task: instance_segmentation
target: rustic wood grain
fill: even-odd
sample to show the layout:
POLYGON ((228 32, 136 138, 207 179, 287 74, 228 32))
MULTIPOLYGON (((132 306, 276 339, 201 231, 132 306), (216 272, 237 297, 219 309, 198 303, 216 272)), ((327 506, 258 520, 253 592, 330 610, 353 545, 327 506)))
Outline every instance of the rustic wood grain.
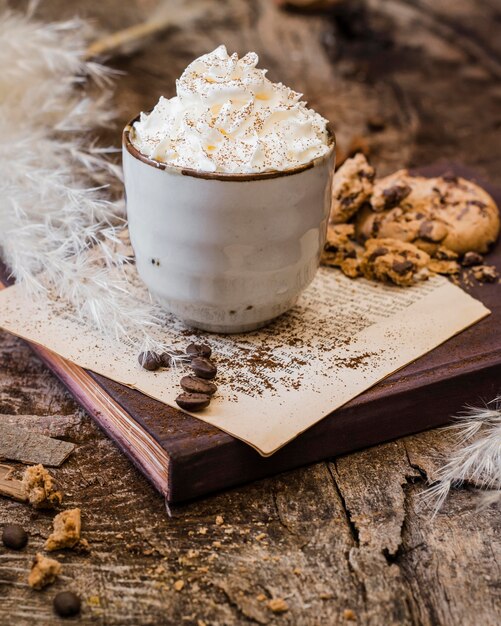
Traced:
MULTIPOLYGON (((4 498, 0 499, 0 524, 18 522, 30 531, 30 544, 19 554, 0 547, 0 626, 64 624, 52 614, 51 599, 61 588, 75 589, 85 600, 80 623, 112 626, 278 624, 313 626, 323 624, 483 626, 498 625, 500 604, 501 520, 496 509, 477 511, 478 494, 468 488, 453 492, 441 513, 433 520, 419 499, 427 476, 432 477, 453 443, 437 430, 266 480, 170 511, 146 481, 102 434, 20 340, 0 334, 0 412, 12 423, 74 442, 78 446, 62 467, 52 470, 66 493, 65 505, 82 507, 83 534, 92 546, 89 554, 68 552, 63 557, 64 574, 55 585, 40 593, 27 588, 26 577, 34 552, 40 549, 51 528, 51 515, 4 498), (289 611, 277 616, 266 606, 269 599, 285 598, 289 611), (185 581, 180 592, 173 587, 177 580, 185 581)), ((161 93, 172 96, 173 80, 193 57, 222 42, 241 52, 255 48, 275 80, 279 79, 304 92, 310 102, 335 122, 342 150, 349 151, 350 143, 362 136, 382 174, 404 165, 420 165, 443 157, 461 161, 480 170, 494 182, 501 182, 501 157, 499 153, 501 44, 497 33, 501 10, 496 0, 428 0, 352 1, 332 12, 303 16, 297 13, 280 13, 271 1, 220 0, 213 16, 189 29, 173 28, 134 57, 115 60, 113 65, 129 73, 118 81, 116 100, 121 122, 152 105, 161 93), (368 130, 368 119, 382 117, 384 130, 368 130)), ((75 11, 94 18, 103 34, 136 22, 157 6, 155 0, 136 0, 126 3, 115 0, 46 0, 39 9, 46 18, 70 17, 75 11)), ((110 130, 103 139, 116 142, 118 135, 110 130)))

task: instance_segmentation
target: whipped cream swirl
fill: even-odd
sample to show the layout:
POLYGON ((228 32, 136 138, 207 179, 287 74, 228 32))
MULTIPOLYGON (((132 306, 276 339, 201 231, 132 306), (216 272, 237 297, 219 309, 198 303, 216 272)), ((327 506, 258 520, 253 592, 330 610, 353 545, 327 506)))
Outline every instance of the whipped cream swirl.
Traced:
POLYGON ((289 169, 308 162, 327 153, 329 149, 329 139, 326 127, 327 121, 299 99, 303 96, 280 83, 272 83, 266 76, 266 70, 257 69, 258 56, 252 51, 240 59, 236 53, 229 56, 224 45, 213 51, 193 61, 176 82, 177 95, 170 99, 161 97, 151 114, 142 113, 131 134, 132 143, 143 155, 160 162, 205 172, 252 173, 289 169))

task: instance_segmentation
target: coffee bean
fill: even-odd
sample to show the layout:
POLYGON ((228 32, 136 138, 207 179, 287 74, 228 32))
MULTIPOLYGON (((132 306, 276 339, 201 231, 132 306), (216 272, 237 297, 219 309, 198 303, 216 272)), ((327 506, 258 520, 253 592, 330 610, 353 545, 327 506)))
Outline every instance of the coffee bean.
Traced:
POLYGON ((198 356, 208 358, 211 356, 212 352, 211 347, 207 344, 203 344, 191 343, 186 349, 186 353, 189 355, 198 356))
POLYGON ((407 260, 399 262, 400 261, 394 261, 392 265, 392 269, 399 275, 403 275, 414 269, 414 265, 411 261, 407 260))
POLYGON ((53 603, 54 610, 59 617, 72 617, 78 615, 81 609, 81 601, 78 595, 70 591, 59 592, 54 598, 53 603))
POLYGON ((209 395, 200 393, 182 393, 176 398, 176 402, 180 408, 193 412, 197 412, 202 410, 209 406, 211 399, 209 395))
POLYGON ((196 376, 206 379, 211 379, 215 377, 217 373, 217 369, 215 365, 209 359, 202 357, 194 357, 191 362, 191 366, 196 376))
POLYGON ((180 384, 184 391, 191 393, 197 393, 206 394, 212 396, 217 390, 217 386, 213 383, 207 380, 194 376, 185 376, 181 379, 180 384))
POLYGON ((170 350, 159 355, 161 367, 169 368, 173 365, 174 359, 173 357, 181 356, 185 356, 185 353, 180 350, 168 349, 170 350))
POLYGON ((158 369, 161 365, 161 357, 156 353, 152 351, 141 352, 138 359, 139 364, 145 369, 150 371, 154 371, 158 369))
POLYGON ((8 524, 3 527, 2 541, 5 547, 16 550, 20 550, 26 546, 28 541, 28 535, 24 529, 20 525, 16 524, 8 524))

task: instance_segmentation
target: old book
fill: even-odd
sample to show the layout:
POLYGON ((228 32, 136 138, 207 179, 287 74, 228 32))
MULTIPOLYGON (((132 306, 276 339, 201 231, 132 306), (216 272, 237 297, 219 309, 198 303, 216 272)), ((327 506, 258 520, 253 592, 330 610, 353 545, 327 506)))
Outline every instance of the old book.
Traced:
MULTIPOLYGON (((247 445, 210 425, 102 376, 83 369, 39 346, 34 346, 35 350, 103 429, 131 459, 165 497, 172 502, 189 499, 223 488, 235 485, 445 423, 466 403, 492 398, 498 391, 501 369, 501 353, 499 284, 469 287, 472 295, 477 297, 492 311, 491 315, 359 396, 308 430, 270 457, 264 458, 247 445)), ((489 256, 489 262, 501 265, 499 248, 489 256)), ((437 175, 451 166, 443 166, 422 172, 429 175, 437 175)), ((501 205, 501 190, 489 190, 501 205)), ((460 171, 455 167, 457 173, 474 178, 471 172, 460 171)))

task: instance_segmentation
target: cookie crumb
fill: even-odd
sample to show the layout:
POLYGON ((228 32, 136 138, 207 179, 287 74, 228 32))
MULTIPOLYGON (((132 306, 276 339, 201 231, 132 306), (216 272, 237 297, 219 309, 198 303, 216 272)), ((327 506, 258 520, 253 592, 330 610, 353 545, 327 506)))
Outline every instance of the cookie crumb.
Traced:
POLYGON ((261 593, 257 595, 256 598, 259 602, 264 602, 267 598, 267 596, 265 594, 261 593))
POLYGON ((451 275, 458 274, 460 271, 460 266, 456 261, 452 260, 445 260, 431 259, 428 264, 430 271, 440 274, 451 275))
POLYGON ((36 553, 34 561, 28 579, 29 586, 36 590, 40 590, 50 584, 54 583, 56 579, 62 571, 62 566, 57 560, 46 557, 40 553, 36 553))
POLYGON ((175 591, 179 592, 184 588, 185 584, 185 582, 181 579, 174 581, 173 587, 175 591))
POLYGON ((48 471, 41 463, 27 468, 23 474, 22 483, 27 495, 29 503, 35 508, 53 508, 61 504, 64 495, 58 490, 54 479, 48 471))
POLYGON ((345 609, 343 612, 343 618, 349 621, 354 621, 356 620, 356 616, 353 610, 349 609, 345 609))
POLYGON ((80 541, 81 525, 81 512, 79 508, 65 510, 54 517, 53 524, 54 530, 45 543, 45 547, 47 551, 52 551, 64 548, 72 548, 80 541))
POLYGON ((224 519, 223 516, 219 515, 217 515, 215 521, 217 526, 218 525, 222 525, 224 523, 224 519))
POLYGON ((289 607, 285 600, 281 598, 274 598, 268 601, 267 606, 273 613, 278 614, 284 613, 288 611, 289 607))
POLYGON ((495 266, 491 265, 480 265, 472 268, 472 272, 475 279, 480 282, 487 283, 493 283, 497 281, 499 277, 499 274, 495 266))

